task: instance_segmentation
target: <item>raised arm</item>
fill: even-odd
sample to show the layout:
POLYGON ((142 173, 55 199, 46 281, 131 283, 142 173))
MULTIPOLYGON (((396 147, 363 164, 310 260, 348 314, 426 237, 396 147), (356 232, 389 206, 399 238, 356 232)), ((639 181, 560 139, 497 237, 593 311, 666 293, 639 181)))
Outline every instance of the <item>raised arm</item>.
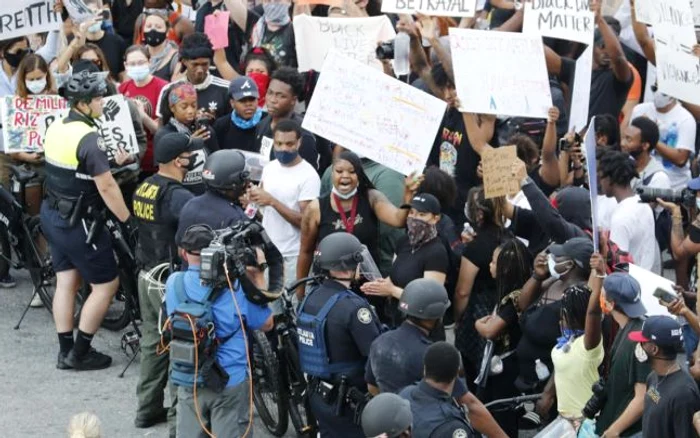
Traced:
MULTIPOLYGON (((369 190, 369 202, 377 218, 383 223, 397 228, 401 228, 405 227, 408 213, 408 209, 397 208, 383 193, 378 190, 369 190)), ((425 176, 413 174, 406 177, 404 187, 403 204, 409 204, 416 193, 425 176)))
POLYGON ((231 22, 238 26, 244 33, 247 28, 248 11, 246 3, 242 0, 224 0, 224 3, 227 9, 230 13, 230 18, 231 22))
POLYGON ((454 83, 454 74, 451 56, 444 48, 439 40, 435 18, 422 16, 416 25, 420 32, 421 36, 429 41, 431 45, 431 50, 435 53, 437 58, 442 65, 450 80, 454 83))
POLYGON ((619 41, 617 37, 613 31, 602 16, 601 7, 601 0, 591 0, 590 5, 591 9, 595 16, 595 21, 602 36, 605 46, 605 51, 610 60, 614 76, 618 81, 623 82, 630 81, 632 73, 619 41))
POLYGON ((556 154, 556 144, 557 140, 556 123, 558 121, 560 113, 557 107, 554 106, 548 110, 548 119, 541 152, 541 167, 539 171, 543 181, 551 187, 558 187, 560 184, 559 163, 556 154))
POLYGON ((606 273, 606 263, 602 256, 598 253, 594 253, 590 259, 591 271, 588 283, 591 293, 588 305, 585 323, 584 340, 584 348, 589 351, 597 347, 600 343, 602 336, 602 311, 600 307, 600 297, 603 279, 606 273))
POLYGON ((482 115, 464 112, 462 115, 467 132, 468 138, 473 149, 480 157, 484 150, 493 148, 488 143, 493 138, 495 130, 495 117, 490 115, 482 115))
POLYGON ((642 50, 644 55, 651 64, 656 66, 655 51, 655 43, 649 35, 646 24, 637 22, 635 8, 635 0, 630 0, 631 18, 631 22, 635 37, 642 50))

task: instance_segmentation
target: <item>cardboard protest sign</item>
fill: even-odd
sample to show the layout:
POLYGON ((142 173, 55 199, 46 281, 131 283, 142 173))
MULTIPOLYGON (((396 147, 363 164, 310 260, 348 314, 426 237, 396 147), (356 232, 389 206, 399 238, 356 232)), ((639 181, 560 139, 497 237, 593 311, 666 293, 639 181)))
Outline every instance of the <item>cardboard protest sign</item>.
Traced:
POLYGON ((694 55, 681 51, 676 50, 662 44, 656 44, 656 55, 657 67, 656 72, 659 91, 671 96, 692 104, 700 105, 700 59, 694 55))
POLYGON ((62 22, 60 15, 53 12, 54 0, 4 0, 0 2, 0 41, 30 34, 56 30, 58 30, 62 22))
POLYGON ((597 171, 596 150, 595 117, 593 117, 590 122, 589 126, 584 139, 584 151, 586 158, 586 163, 589 186, 589 193, 591 205, 592 227, 592 233, 594 248, 596 251, 600 251, 599 238, 599 231, 597 209, 597 199, 598 195, 597 184, 597 171))
POLYGON ((450 28, 450 40, 457 94, 462 101, 460 111, 479 113, 540 118, 547 118, 548 110, 552 105, 552 101, 548 75, 546 68, 542 40, 541 36, 507 32, 486 32, 478 30, 450 28))
POLYGON ((512 176, 512 168, 514 163, 518 160, 516 146, 502 146, 498 148, 490 148, 483 151, 482 156, 482 166, 484 189, 484 194, 486 199, 515 194, 520 191, 520 182, 517 176, 512 176))
POLYGON ((575 76, 571 100, 572 104, 569 113, 569 131, 573 130, 577 132, 581 131, 588 123, 588 118, 592 69, 592 59, 593 51, 590 44, 576 62, 575 76))
POLYGON ((378 42, 394 40, 396 33, 388 17, 384 15, 376 17, 360 18, 337 18, 313 17, 306 15, 299 15, 293 20, 298 66, 299 71, 307 71, 311 70, 320 71, 327 53, 332 49, 363 64, 371 65, 378 69, 382 70, 382 64, 376 57, 375 51, 378 42))
POLYGON ((63 0, 63 5, 66 9, 70 17, 74 23, 78 24, 86 21, 94 17, 95 15, 86 5, 83 0, 63 0))
POLYGON ((533 34, 579 42, 588 45, 592 44, 595 26, 593 13, 589 9, 588 0, 568 0, 563 2, 558 0, 533 0, 524 4, 523 34, 533 34))
POLYGON ((674 282, 645 269, 634 264, 629 264, 629 275, 634 278, 639 282, 641 289, 641 300, 647 312, 647 316, 658 315, 673 317, 669 312, 667 308, 660 304, 658 299, 653 294, 656 289, 660 288, 675 294, 674 287, 674 282))
POLYGON ((419 13, 432 16, 463 17, 474 17, 476 9, 476 0, 382 0, 382 13, 406 14, 413 15, 419 13))
POLYGON ((303 121, 303 128, 403 174, 407 175, 424 167, 446 108, 444 102, 407 84, 401 82, 375 69, 331 50, 324 63, 315 91, 303 121))
POLYGON ((230 12, 228 11, 218 11, 217 13, 208 15, 206 16, 204 25, 205 33, 208 37, 212 45, 214 50, 216 50, 228 47, 229 43, 228 35, 228 31, 230 12))
POLYGON ((32 96, 25 99, 15 96, 4 96, 0 103, 5 153, 28 152, 41 152, 43 148, 43 136, 46 128, 44 117, 59 111, 65 111, 67 107, 67 101, 58 95, 46 95, 42 96, 32 96))

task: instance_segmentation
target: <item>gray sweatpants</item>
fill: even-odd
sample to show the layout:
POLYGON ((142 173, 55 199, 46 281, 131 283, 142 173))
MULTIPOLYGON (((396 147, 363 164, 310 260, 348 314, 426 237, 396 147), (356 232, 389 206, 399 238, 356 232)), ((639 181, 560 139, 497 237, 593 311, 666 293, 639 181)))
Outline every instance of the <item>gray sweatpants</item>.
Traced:
MULTIPOLYGON (((247 379, 238 385, 226 388, 218 394, 206 388, 197 388, 197 403, 201 420, 212 434, 218 437, 225 437, 238 438, 244 435, 248 426, 250 409, 254 409, 249 402, 249 383, 247 379)), ((186 438, 206 438, 207 434, 203 431, 196 413, 194 396, 192 388, 178 387, 177 430, 177 437, 186 438)), ((253 437, 253 427, 251 423, 247 437, 253 437)))

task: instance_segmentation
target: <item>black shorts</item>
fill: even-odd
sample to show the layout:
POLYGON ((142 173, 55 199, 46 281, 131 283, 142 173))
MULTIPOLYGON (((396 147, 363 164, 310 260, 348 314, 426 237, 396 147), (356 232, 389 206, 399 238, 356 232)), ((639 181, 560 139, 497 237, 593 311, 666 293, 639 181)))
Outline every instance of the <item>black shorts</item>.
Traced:
POLYGON ((69 227, 67 221, 61 218, 58 211, 48 207, 47 202, 42 202, 40 218, 43 232, 49 244, 54 271, 58 272, 77 269, 84 281, 93 284, 101 284, 110 282, 118 276, 117 264, 113 249, 111 237, 105 228, 97 234, 92 245, 86 244, 87 232, 84 227, 83 221, 79 221, 74 227, 69 227))

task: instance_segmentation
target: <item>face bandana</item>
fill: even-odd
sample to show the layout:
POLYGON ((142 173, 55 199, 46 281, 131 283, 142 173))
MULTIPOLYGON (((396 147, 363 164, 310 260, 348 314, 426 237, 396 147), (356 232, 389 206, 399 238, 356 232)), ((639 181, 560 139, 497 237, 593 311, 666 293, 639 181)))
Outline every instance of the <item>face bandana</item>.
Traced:
POLYGON ((265 22, 272 25, 281 26, 287 25, 291 20, 289 14, 289 5, 286 3, 268 3, 263 5, 264 15, 265 22))
POLYGON ((237 114, 235 110, 231 112, 231 119, 232 123, 240 129, 245 130, 251 129, 255 127, 260 122, 262 115, 262 109, 258 108, 252 118, 248 120, 243 119, 237 114))
POLYGON ((432 240, 437 237, 437 230, 435 225, 416 218, 408 217, 407 220, 407 233, 411 247, 415 250, 419 248, 424 244, 432 240))
POLYGON ((270 81, 269 75, 264 74, 256 72, 252 72, 247 75, 255 82, 257 86, 259 91, 258 106, 262 108, 265 106, 265 98, 270 81))

